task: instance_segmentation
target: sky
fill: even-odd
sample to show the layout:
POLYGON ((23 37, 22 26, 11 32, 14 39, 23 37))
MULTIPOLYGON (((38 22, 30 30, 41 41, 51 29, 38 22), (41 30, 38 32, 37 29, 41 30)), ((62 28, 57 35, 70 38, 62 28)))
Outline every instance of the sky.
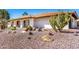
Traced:
MULTIPOLYGON (((33 15, 38 14, 50 12, 59 12, 63 9, 7 9, 10 15, 10 17, 11 19, 18 18, 22 16, 23 12, 27 12, 29 15, 33 15)), ((72 12, 76 11, 79 16, 79 9, 64 9, 62 10, 68 12, 66 11, 71 12, 72 12)))

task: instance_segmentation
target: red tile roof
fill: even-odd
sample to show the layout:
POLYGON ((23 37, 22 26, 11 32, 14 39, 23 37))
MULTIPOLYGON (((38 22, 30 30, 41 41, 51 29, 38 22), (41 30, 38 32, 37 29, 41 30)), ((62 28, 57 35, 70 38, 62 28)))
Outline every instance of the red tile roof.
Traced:
MULTIPOLYGON (((66 14, 68 12, 50 12, 48 13, 44 13, 36 15, 31 15, 23 16, 17 19, 14 20, 22 19, 35 18, 48 17, 60 14, 66 14)), ((71 14, 77 18, 77 16, 76 12, 69 12, 71 14)))
MULTIPOLYGON (((47 17, 56 15, 61 14, 66 14, 67 12, 51 12, 47 13, 44 13, 36 15, 32 15, 28 16, 30 15, 21 17, 22 18, 36 18, 43 17, 47 17)), ((74 12, 69 12, 70 13, 74 15, 75 17, 76 15, 76 13, 74 12)))

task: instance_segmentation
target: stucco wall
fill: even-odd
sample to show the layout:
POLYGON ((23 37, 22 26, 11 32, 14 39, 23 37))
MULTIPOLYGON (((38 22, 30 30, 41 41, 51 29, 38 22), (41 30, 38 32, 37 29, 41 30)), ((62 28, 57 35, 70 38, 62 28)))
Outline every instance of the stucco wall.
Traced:
MULTIPOLYGON (((77 28, 77 21, 75 19, 71 21, 71 28, 77 28)), ((68 24, 62 29, 69 29, 69 24, 68 24)))
POLYGON ((35 19, 31 18, 29 20, 29 25, 33 27, 34 27, 34 20, 35 19))
MULTIPOLYGON (((50 29, 52 28, 49 22, 49 18, 51 17, 45 17, 41 18, 33 19, 34 18, 29 19, 29 24, 33 27, 43 28, 50 29)), ((76 20, 72 20, 71 22, 71 26, 72 28, 76 28, 77 26, 77 21, 76 20)), ((23 28, 24 26, 23 21, 20 21, 20 28, 23 28)), ((62 29, 69 29, 69 24, 68 24, 62 29)), ((11 25, 11 22, 8 22, 8 27, 12 26, 11 25)), ((26 25, 28 25, 28 21, 26 21, 26 25)), ((14 25, 15 25, 15 24, 14 23, 14 25)))
POLYGON ((75 20, 74 19, 71 23, 71 27, 73 28, 77 28, 77 21, 75 20))
POLYGON ((39 18, 34 20, 34 27, 42 28, 46 28, 51 29, 52 28, 50 24, 49 23, 49 17, 45 17, 43 18, 39 18))
POLYGON ((20 21, 20 28, 22 28, 28 25, 28 21, 20 21), (24 22, 25 22, 25 23, 24 24, 24 22))
POLYGON ((28 21, 26 21, 26 27, 28 25, 28 21))
POLYGON ((7 27, 10 27, 11 26, 11 22, 8 22, 7 27))
POLYGON ((69 24, 68 24, 62 29, 69 29, 69 24))

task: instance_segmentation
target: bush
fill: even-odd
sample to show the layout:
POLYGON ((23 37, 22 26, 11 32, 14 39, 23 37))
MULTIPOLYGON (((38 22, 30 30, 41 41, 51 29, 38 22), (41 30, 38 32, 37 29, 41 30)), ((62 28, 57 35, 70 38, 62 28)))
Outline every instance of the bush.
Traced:
POLYGON ((49 31, 49 35, 53 36, 54 34, 50 32, 49 31))
POLYGON ((42 28, 39 28, 38 31, 42 31, 42 28))
POLYGON ((16 30, 16 27, 14 26, 9 27, 10 30, 16 30))
POLYGON ((31 39, 31 37, 28 37, 28 39, 31 39))
POLYGON ((31 30, 30 31, 34 29, 30 26, 28 26, 25 28, 25 31, 31 30))
POLYGON ((33 31, 37 30, 35 29, 37 28, 33 28, 33 31))
POLYGON ((33 34, 30 30, 29 35, 33 35, 33 34))

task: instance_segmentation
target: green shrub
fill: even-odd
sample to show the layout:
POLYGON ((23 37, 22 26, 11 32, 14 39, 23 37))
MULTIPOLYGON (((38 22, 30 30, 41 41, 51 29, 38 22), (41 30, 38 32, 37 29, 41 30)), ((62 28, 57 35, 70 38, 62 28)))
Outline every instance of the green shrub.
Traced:
POLYGON ((16 30, 16 27, 14 26, 9 27, 10 30, 16 30))
POLYGON ((32 30, 33 28, 30 26, 26 26, 25 30, 28 31, 28 30, 32 30))

